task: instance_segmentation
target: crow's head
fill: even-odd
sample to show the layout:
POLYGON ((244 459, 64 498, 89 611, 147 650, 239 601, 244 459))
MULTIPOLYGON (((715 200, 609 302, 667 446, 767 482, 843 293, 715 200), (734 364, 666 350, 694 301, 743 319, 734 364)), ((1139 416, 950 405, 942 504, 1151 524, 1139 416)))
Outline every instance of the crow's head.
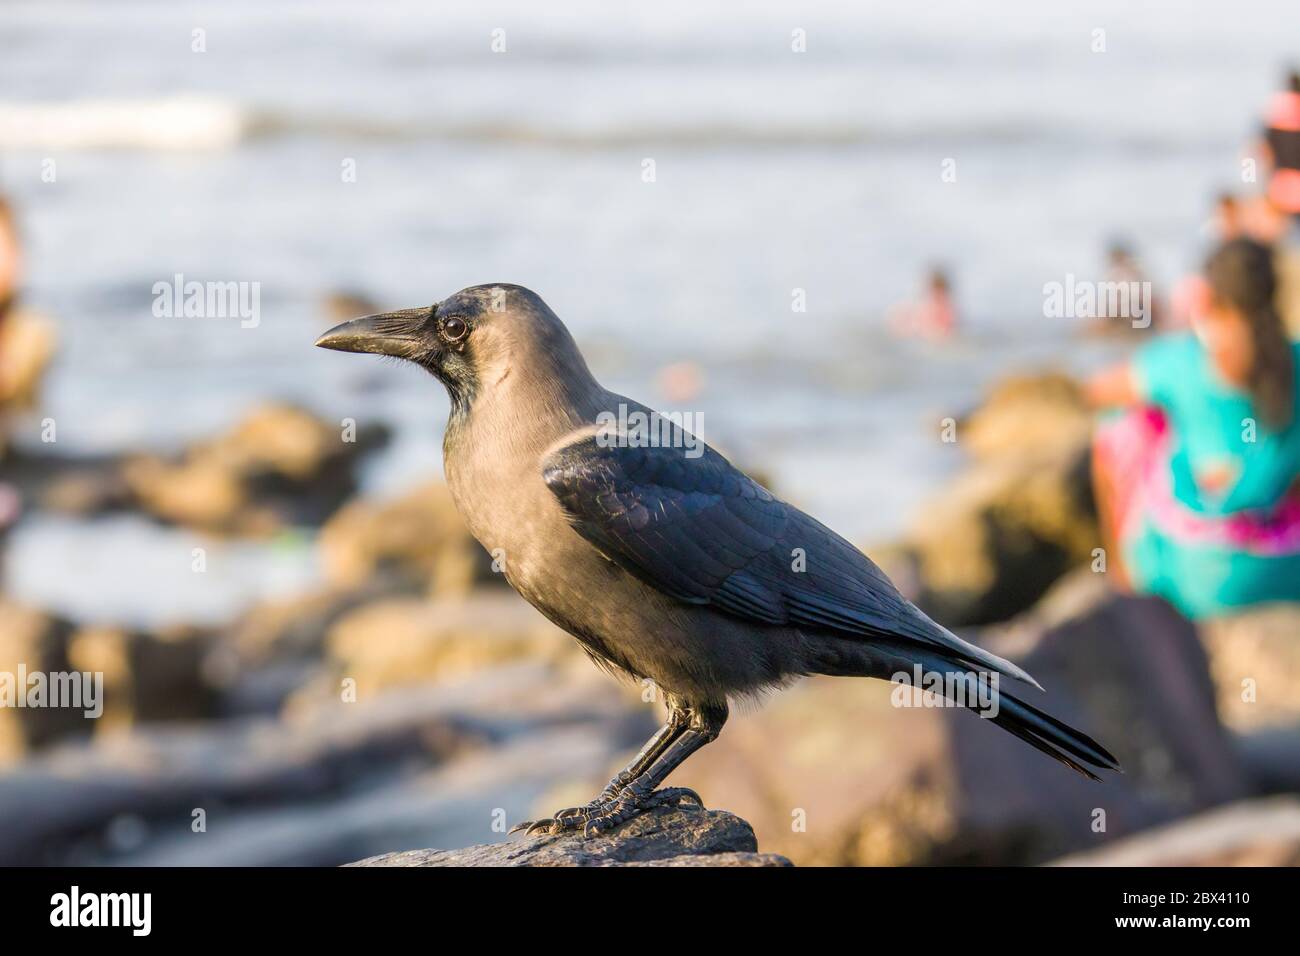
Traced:
POLYGON ((455 406, 467 407, 477 395, 500 384, 517 372, 522 379, 566 381, 591 378, 569 332, 539 296, 521 285, 493 284, 470 287, 430 306, 362 317, 331 328, 316 341, 317 346, 334 350, 388 355, 421 365, 445 384, 455 406))

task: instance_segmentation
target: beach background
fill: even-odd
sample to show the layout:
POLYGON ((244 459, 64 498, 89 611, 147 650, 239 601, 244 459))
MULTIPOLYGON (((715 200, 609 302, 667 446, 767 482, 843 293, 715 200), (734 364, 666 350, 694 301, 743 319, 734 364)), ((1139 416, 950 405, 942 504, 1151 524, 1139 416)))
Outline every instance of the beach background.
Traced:
MULTIPOLYGON (((1240 186, 1242 147, 1257 135, 1262 107, 1295 53, 1300 17, 1292 2, 1042 5, 763 3, 733 5, 670 0, 624 11, 601 4, 252 3, 119 3, 6 3, 0 9, 0 188, 15 203, 25 244, 24 305, 53 318, 60 343, 37 409, 6 423, 16 453, 74 460, 150 452, 165 456, 231 426, 268 401, 293 403, 333 423, 389 427, 391 440, 358 463, 359 495, 370 500, 398 495, 439 475, 447 398, 420 370, 312 349, 313 338, 336 320, 325 300, 343 290, 389 308, 428 304, 470 284, 499 281, 532 287, 565 319, 604 385, 661 408, 702 414, 702 436, 824 522, 865 546, 897 540, 966 463, 962 446, 937 440, 941 420, 969 414, 994 383, 1019 372, 1086 372, 1125 352, 1131 342, 1080 338, 1081 321, 1044 317, 1044 284, 1102 275, 1109 241, 1127 240, 1161 291, 1197 266, 1209 247, 1212 197, 1240 186), (259 283, 260 319, 155 317, 152 286, 179 274, 188 280, 259 283), (948 268, 962 319, 958 335, 939 344, 889 336, 887 309, 916 295, 927 267, 948 268), (660 370, 686 361, 702 384, 685 406, 664 391, 660 370), (806 30, 806 53, 791 51, 794 30, 806 30), (57 422, 57 442, 42 442, 44 421, 57 422), (791 311, 796 289, 806 294, 807 312, 791 311)), ((1 588, 9 600, 107 628, 223 627, 256 606, 321 589, 325 578, 314 524, 290 524, 269 535, 203 537, 212 572, 192 573, 193 531, 130 511, 88 516, 30 507, 8 535, 1 588)))

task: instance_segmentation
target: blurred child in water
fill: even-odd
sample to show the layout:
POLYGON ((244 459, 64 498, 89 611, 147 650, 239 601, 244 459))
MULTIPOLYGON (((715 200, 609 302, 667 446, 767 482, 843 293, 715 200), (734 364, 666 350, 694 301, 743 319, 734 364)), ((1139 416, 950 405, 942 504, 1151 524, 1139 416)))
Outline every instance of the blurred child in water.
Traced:
POLYGON ((895 307, 891 312, 889 319, 892 331, 899 336, 913 336, 937 340, 949 338, 954 332, 957 324, 956 310, 952 297, 950 280, 943 270, 935 268, 927 275, 925 293, 920 301, 895 307))

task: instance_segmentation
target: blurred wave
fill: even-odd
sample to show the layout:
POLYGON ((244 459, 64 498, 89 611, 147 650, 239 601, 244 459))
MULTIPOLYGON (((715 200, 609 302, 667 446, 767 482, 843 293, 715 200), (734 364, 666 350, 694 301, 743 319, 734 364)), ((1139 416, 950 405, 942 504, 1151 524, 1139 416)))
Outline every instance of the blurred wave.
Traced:
POLYGON ((251 127, 249 114, 237 104, 223 99, 179 96, 134 101, 89 99, 40 103, 0 102, 0 149, 86 149, 109 148, 170 149, 210 149, 234 147, 245 139, 251 127))
POLYGON ((235 148, 244 143, 276 138, 321 137, 376 143, 427 141, 490 145, 529 145, 581 150, 617 149, 638 146, 714 148, 721 147, 825 148, 848 145, 906 149, 942 145, 951 150, 969 145, 1004 146, 1050 143, 1056 146, 1093 147, 1104 141, 1106 148, 1140 150, 1212 148, 1217 138, 1204 130, 1113 131, 1072 122, 980 121, 937 127, 928 120, 905 124, 853 122, 772 122, 769 117, 754 117, 751 122, 684 117, 676 121, 625 123, 614 117, 598 123, 554 123, 501 117, 482 121, 461 121, 436 118, 389 119, 258 107, 231 99, 193 94, 141 99, 90 99, 50 102, 0 102, 0 149, 70 149, 207 150, 235 148))

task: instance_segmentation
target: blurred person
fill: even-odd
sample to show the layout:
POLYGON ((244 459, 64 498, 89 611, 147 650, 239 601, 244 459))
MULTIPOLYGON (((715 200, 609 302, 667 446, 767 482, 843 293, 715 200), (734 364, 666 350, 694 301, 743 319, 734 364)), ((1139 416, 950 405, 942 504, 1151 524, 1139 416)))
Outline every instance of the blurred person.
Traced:
POLYGON ((1238 238, 1243 235, 1243 212, 1242 207, 1235 195, 1229 192, 1223 192, 1216 197, 1213 223, 1215 236, 1220 243, 1225 242, 1238 238))
MULTIPOLYGON (((1203 275, 1198 272, 1182 276, 1175 284, 1169 296, 1168 308, 1162 316, 1162 331, 1185 330, 1190 328, 1194 316, 1203 313, 1208 307, 1210 292, 1209 286, 1203 275)), ((1248 206, 1240 201, 1236 195, 1225 191, 1216 196, 1213 218, 1208 226, 1216 246, 1248 234, 1245 225, 1248 206)))
MULTIPOLYGON (((0 195, 0 458, 4 454, 6 446, 6 430, 3 414, 7 396, 13 387, 8 382, 14 375, 9 369, 13 349, 9 342, 9 317, 17 300, 21 271, 21 248, 12 206, 4 196, 0 195)), ((6 486, 0 483, 0 497, 6 494, 6 486)), ((5 525, 0 516, 0 529, 5 525)))
POLYGON ((16 302, 19 288, 21 272, 21 248, 14 215, 12 207, 5 197, 0 196, 0 330, 4 326, 6 318, 16 302))
MULTIPOLYGON (((12 411, 34 404, 42 375, 54 353, 55 335, 49 322, 27 310, 18 309, 22 275, 22 248, 13 205, 0 195, 0 463, 8 452, 9 417, 12 411)), ((21 516, 23 503, 19 490, 0 477, 0 566, 3 562, 3 547, 7 531, 21 516)))
MULTIPOLYGON (((4 456, 7 446, 3 416, 3 399, 6 392, 5 384, 7 320, 17 298, 21 268, 21 250, 12 208, 4 197, 0 195, 0 460, 4 456)), ((0 480, 0 573, 3 572, 4 550, 3 546, 8 528, 16 521, 20 510, 20 498, 15 488, 0 480)))
POLYGON ((1300 347, 1288 340, 1275 307, 1276 276, 1270 249, 1250 239, 1235 239, 1217 248, 1206 265, 1209 298, 1194 318, 1192 333, 1164 336, 1144 346, 1132 361, 1098 374, 1088 385, 1089 400, 1096 407, 1129 409, 1099 426, 1093 451, 1094 481, 1112 570, 1132 590, 1163 596, 1191 618, 1202 618, 1260 602, 1300 599, 1300 389, 1296 389, 1300 347))
POLYGON ((1275 203, 1266 195, 1257 195, 1244 205, 1242 216, 1243 233, 1247 236, 1267 245, 1273 245, 1287 241, 1292 225, 1292 219, 1289 213, 1275 203))
POLYGON ((1169 308, 1163 316, 1162 331, 1189 330, 1196 316, 1204 313, 1209 305, 1211 294, 1210 286, 1202 274, 1191 274, 1185 276, 1176 283, 1170 296, 1169 308))
POLYGON ((1263 150, 1269 166, 1266 194, 1269 203, 1278 211, 1290 217, 1300 217, 1300 72, 1292 71, 1287 77, 1286 88, 1273 96, 1266 111, 1263 150))
POLYGON ((913 336, 937 340, 949 338, 956 330, 957 316, 951 293, 951 283, 945 271, 936 267, 930 271, 926 280, 925 291, 920 301, 896 306, 890 313, 890 327, 895 334, 902 336, 913 336))
POLYGON ((4 197, 0 195, 0 454, 4 451, 5 439, 4 413, 10 409, 28 407, 34 403, 41 378, 54 352, 55 338, 53 328, 48 321, 28 310, 20 309, 17 304, 20 298, 23 260, 21 240, 13 207, 4 197))
POLYGON ((665 365, 658 370, 655 377, 658 390, 668 401, 678 404, 693 402, 700 396, 704 387, 704 373, 699 364, 688 360, 665 365))
POLYGON ((1265 191, 1247 207, 1244 228, 1246 233, 1259 241, 1276 247, 1280 290, 1278 307, 1292 335, 1300 334, 1300 72, 1293 71, 1287 77, 1286 88, 1273 96, 1266 111, 1263 139, 1259 149, 1267 168, 1265 191))
POLYGON ((1267 196, 1263 195, 1255 198, 1249 206, 1244 228, 1247 235, 1261 243, 1273 247, 1278 286, 1276 306, 1291 337, 1300 337, 1300 238, 1297 234, 1300 230, 1296 223, 1300 221, 1286 212, 1267 196))
POLYGON ((1096 311, 1087 327, 1088 333, 1099 334, 1124 333, 1157 329, 1163 316, 1159 315, 1151 284, 1131 248, 1125 242, 1113 241, 1106 253, 1107 265, 1102 285, 1111 286, 1124 286, 1133 292, 1111 303, 1111 297, 1100 293, 1096 296, 1096 311))

